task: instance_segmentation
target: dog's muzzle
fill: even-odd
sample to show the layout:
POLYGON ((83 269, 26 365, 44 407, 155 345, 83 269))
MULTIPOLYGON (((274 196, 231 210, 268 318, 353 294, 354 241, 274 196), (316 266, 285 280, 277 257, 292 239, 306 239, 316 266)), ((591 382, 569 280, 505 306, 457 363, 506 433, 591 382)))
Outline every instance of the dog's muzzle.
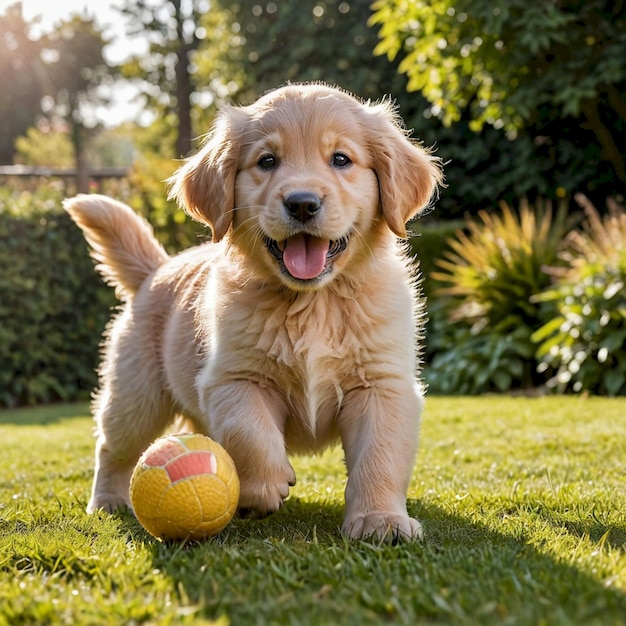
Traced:
POLYGON ((316 281, 330 272, 334 262, 339 255, 344 252, 348 244, 349 236, 345 236, 338 240, 327 240, 304 233, 300 233, 280 242, 267 237, 265 241, 268 250, 278 263, 282 272, 299 281, 307 282, 316 281))

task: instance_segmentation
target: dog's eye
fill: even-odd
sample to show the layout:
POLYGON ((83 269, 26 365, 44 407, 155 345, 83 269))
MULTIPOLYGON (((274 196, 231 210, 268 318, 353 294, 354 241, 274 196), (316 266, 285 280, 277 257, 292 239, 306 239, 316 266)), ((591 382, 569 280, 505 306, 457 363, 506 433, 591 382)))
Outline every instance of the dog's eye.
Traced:
POLYGON ((342 153, 338 152, 333 154, 331 163, 335 167, 342 168, 350 165, 352 162, 349 157, 342 153))
POLYGON ((274 168, 277 164, 277 160, 275 156, 270 154, 266 154, 260 158, 257 164, 261 169, 265 170, 269 170, 274 168))

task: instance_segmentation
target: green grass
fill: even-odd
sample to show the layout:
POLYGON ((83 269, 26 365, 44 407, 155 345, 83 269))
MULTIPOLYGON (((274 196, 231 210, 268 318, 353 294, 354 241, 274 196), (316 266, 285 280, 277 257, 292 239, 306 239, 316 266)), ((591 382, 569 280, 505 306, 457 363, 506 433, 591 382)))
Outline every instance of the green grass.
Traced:
POLYGON ((567 625, 626 625, 626 400, 562 397, 534 399, 497 397, 452 399, 429 397, 425 411, 420 453, 409 495, 409 510, 425 524, 425 542, 395 546, 343 541, 339 532, 345 476, 340 451, 294 460, 299 482, 282 511, 264 521, 234 520, 222 534, 200 545, 164 544, 149 537, 132 517, 84 514, 92 473, 92 423, 84 404, 0 412, 0 439, 4 448, 0 460, 0 624, 292 624, 567 625))

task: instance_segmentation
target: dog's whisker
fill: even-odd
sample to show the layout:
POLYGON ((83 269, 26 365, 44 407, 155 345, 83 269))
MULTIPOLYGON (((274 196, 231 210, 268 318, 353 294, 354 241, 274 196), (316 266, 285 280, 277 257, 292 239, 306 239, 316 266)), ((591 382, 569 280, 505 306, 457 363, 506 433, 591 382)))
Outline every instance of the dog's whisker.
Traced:
POLYGON ((376 260, 376 256, 374 252, 369 245, 364 235, 360 231, 356 226, 352 233, 356 236, 356 238, 360 240, 362 244, 367 250, 369 255, 372 259, 376 260))
POLYGON ((262 230, 257 221, 257 217, 251 217, 246 220, 237 226, 237 232, 243 236, 247 236, 251 233, 258 238, 263 236, 262 230))
POLYGON ((264 238, 264 234, 257 220, 257 216, 251 216, 237 226, 236 230, 240 236, 252 239, 252 247, 250 253, 251 257, 255 255, 259 242, 262 242, 264 238))

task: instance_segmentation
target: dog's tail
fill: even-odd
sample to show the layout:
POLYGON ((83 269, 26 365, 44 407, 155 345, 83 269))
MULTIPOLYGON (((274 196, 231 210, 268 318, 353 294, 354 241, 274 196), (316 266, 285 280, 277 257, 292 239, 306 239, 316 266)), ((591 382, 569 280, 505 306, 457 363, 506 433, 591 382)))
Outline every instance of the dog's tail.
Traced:
POLYGON ((133 296, 148 276, 167 260, 168 254, 155 237, 152 227, 128 206, 105 196, 94 194, 82 194, 64 201, 64 208, 83 232, 85 237, 92 248, 91 255, 98 263, 96 267, 107 283, 115 287, 116 295, 123 300, 133 296))

